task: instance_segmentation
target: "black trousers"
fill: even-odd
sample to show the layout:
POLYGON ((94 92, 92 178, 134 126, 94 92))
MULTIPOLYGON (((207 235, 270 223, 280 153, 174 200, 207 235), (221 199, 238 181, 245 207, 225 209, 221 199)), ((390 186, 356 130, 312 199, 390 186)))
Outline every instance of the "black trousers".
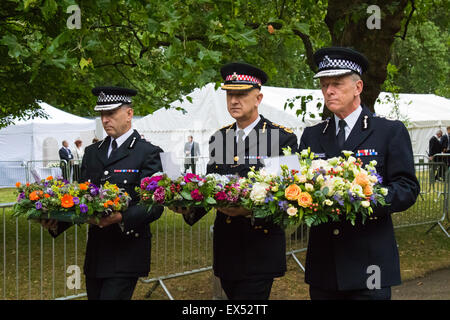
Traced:
POLYGON ((86 285, 88 300, 131 300, 138 278, 90 278, 86 277, 86 285))
POLYGON ((391 300, 391 287, 387 287, 383 288, 370 290, 370 289, 353 290, 343 291, 330 291, 321 289, 321 288, 310 286, 309 290, 311 300, 391 300))
POLYGON ((186 164, 184 165, 185 169, 185 174, 186 172, 189 168, 190 166, 191 168, 191 170, 193 174, 195 174, 196 164, 194 163, 190 164, 186 164))
POLYGON ((269 298, 273 282, 273 279, 242 280, 237 281, 220 279, 222 287, 227 296, 229 300, 268 300, 269 298))

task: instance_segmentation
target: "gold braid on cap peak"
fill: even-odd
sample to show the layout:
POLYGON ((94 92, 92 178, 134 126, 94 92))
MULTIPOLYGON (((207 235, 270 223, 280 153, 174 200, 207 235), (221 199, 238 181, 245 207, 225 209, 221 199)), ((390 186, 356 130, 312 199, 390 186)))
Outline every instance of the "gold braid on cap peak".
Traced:
POLYGON ((225 84, 221 86, 222 89, 229 90, 245 90, 250 89, 255 87, 253 85, 243 84, 225 84))

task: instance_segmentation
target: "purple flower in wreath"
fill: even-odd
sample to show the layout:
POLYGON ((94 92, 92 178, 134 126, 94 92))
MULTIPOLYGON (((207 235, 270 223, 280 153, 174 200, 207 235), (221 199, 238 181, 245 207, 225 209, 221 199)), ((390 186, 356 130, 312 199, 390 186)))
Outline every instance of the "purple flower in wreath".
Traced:
POLYGON ((41 202, 39 201, 37 201, 35 205, 36 209, 38 210, 42 209, 43 206, 41 202))
POLYGON ((157 181, 153 181, 149 183, 145 189, 148 191, 155 191, 158 186, 158 182, 157 181))
POLYGON ((372 194, 370 197, 370 202, 371 202, 376 205, 377 204, 377 200, 375 194, 372 194))
POLYGON ((46 193, 50 195, 50 196, 54 196, 54 193, 52 189, 51 188, 47 188, 46 191, 46 193))
POLYGON ((288 207, 288 202, 286 201, 280 201, 279 200, 278 205, 280 208, 282 210, 286 211, 288 207))
POLYGON ((73 199, 72 200, 75 205, 78 205, 80 203, 80 199, 77 197, 73 197, 73 199))
POLYGON ((265 205, 266 204, 272 201, 273 201, 273 196, 272 195, 268 195, 265 199, 264 203, 265 201, 265 205))
POLYGON ((88 206, 85 204, 81 204, 79 205, 80 211, 81 213, 85 213, 88 212, 88 206))
POLYGON ((342 197, 338 194, 335 194, 333 197, 334 200, 339 203, 340 206, 344 206, 344 201, 342 197))
POLYGON ((25 193, 23 192, 19 194, 16 201, 19 202, 23 199, 25 199, 25 193))
POLYGON ((351 191, 348 191, 348 193, 350 201, 351 202, 353 203, 354 202, 357 200, 357 199, 358 198, 353 196, 351 191))
POLYGON ((92 196, 97 196, 99 194, 99 190, 97 186, 93 184, 90 184, 90 188, 89 191, 92 196))

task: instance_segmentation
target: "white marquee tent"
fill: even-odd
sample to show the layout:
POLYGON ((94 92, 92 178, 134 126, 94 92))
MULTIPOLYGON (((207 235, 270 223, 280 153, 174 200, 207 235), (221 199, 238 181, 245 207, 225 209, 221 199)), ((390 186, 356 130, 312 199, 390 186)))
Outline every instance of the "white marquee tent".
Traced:
POLYGON ((59 160, 58 150, 62 145, 62 140, 68 140, 70 149, 75 147, 73 143, 78 137, 84 142, 84 146, 89 145, 95 134, 95 120, 88 119, 73 115, 51 106, 43 101, 38 103, 48 116, 48 119, 42 118, 37 118, 26 121, 18 121, 14 124, 0 130, 0 161, 59 160))
MULTIPOLYGON (((174 152, 178 157, 182 157, 184 144, 189 135, 193 135, 195 141, 199 142, 202 156, 207 156, 209 137, 218 129, 234 121, 227 112, 225 91, 219 89, 215 91, 214 84, 209 84, 202 88, 195 90, 189 95, 192 99, 192 103, 187 101, 181 102, 177 101, 171 104, 172 108, 159 110, 134 122, 134 127, 150 141, 168 151, 174 152), (176 106, 184 108, 187 112, 184 114, 180 111, 175 110, 176 106)), ((376 113, 391 118, 396 118, 406 122, 411 136, 414 154, 425 154, 428 150, 428 141, 438 128, 444 128, 450 125, 450 100, 445 98, 430 94, 400 94, 398 100, 399 112, 395 115, 391 113, 394 103, 389 93, 381 93, 379 98, 382 102, 375 105, 376 113)), ((320 90, 306 89, 295 89, 264 86, 261 92, 265 95, 259 108, 261 114, 270 120, 293 130, 299 139, 304 128, 320 121, 317 106, 318 101, 323 104, 323 98, 320 90), (315 119, 307 115, 304 121, 297 117, 294 110, 283 108, 287 100, 299 96, 311 96, 312 100, 307 103, 306 112, 314 114, 315 119)), ((294 103, 297 108, 300 104, 299 99, 294 103)))

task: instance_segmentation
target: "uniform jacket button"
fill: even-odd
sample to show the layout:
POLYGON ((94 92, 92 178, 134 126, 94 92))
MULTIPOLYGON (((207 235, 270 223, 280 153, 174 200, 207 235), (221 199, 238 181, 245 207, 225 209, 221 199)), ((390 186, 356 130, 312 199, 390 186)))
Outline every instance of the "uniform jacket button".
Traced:
POLYGON ((124 180, 123 183, 126 184, 127 182, 127 180, 124 180))
POLYGON ((110 172, 106 170, 105 172, 104 170, 104 175, 108 175, 109 173, 110 172))
POLYGON ((334 228, 333 233, 335 236, 339 235, 340 232, 339 229, 335 229, 334 228))
POLYGON ((139 237, 139 234, 137 233, 135 233, 135 237, 139 237))
POLYGON ((125 233, 128 235, 131 233, 128 231, 125 233))

